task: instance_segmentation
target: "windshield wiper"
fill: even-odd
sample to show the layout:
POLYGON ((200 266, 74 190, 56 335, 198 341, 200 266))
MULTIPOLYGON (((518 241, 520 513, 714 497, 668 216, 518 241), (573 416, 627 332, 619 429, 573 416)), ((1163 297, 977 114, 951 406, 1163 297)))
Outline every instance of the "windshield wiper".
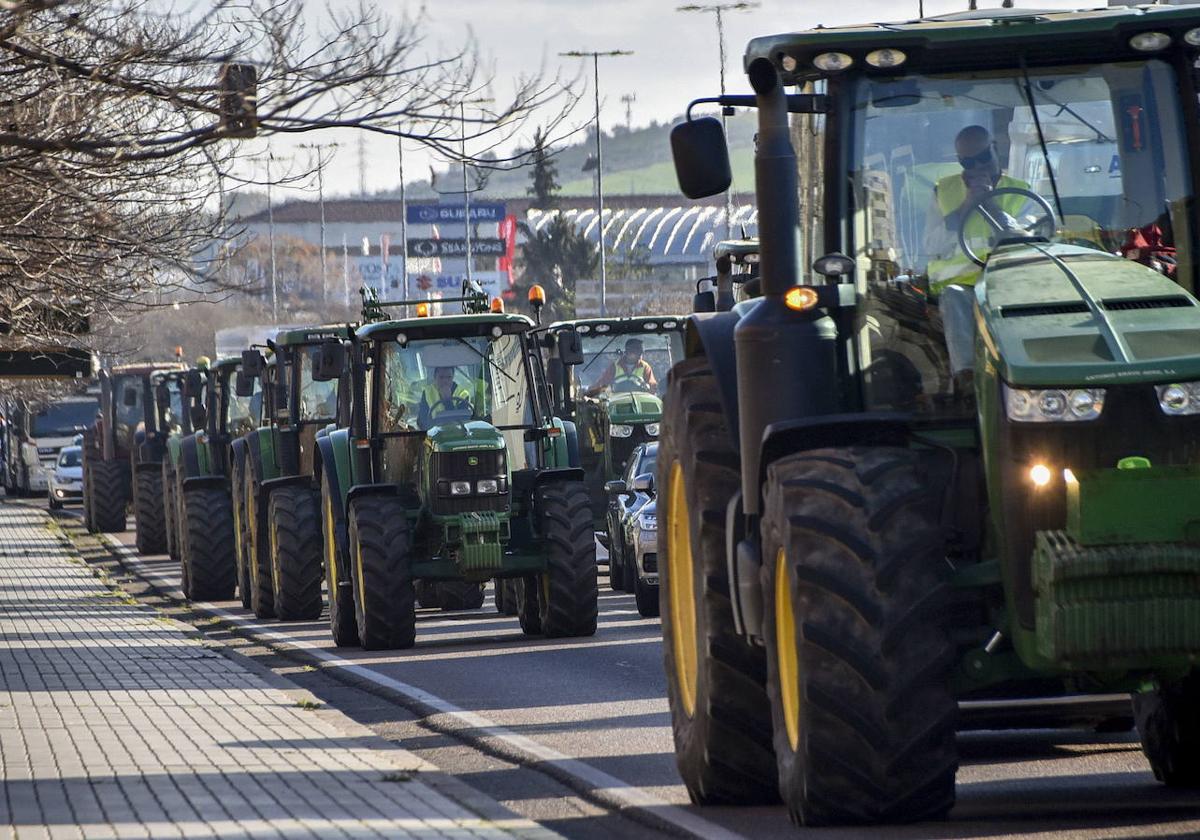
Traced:
POLYGON ((1023 91, 1030 109, 1050 183, 1060 222, 1063 218, 1063 212, 1055 175, 1052 163, 1049 157, 1046 141, 1034 99, 1024 54, 1019 55, 1024 86, 1023 91))
POLYGON ((473 345, 462 338, 456 336, 455 339, 469 348, 495 370, 502 374, 511 382, 516 384, 516 379, 510 375, 496 364, 492 359, 482 353, 473 345))
POLYGON ((599 359, 603 358, 605 351, 609 348, 619 335, 618 333, 614 333, 609 340, 593 358, 584 365, 580 372, 581 373, 586 370, 599 359))

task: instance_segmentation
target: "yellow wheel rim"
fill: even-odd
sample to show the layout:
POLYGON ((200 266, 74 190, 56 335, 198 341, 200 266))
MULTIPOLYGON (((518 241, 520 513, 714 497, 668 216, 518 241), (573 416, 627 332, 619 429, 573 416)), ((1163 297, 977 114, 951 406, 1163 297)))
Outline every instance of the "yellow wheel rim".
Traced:
POLYGON ((685 712, 690 718, 695 715, 698 656, 696 609, 694 599, 694 572, 690 538, 690 518, 681 464, 677 461, 672 465, 669 478, 666 533, 668 562, 668 589, 673 650, 676 680, 685 712))
POLYGON ((781 547, 776 554, 775 588, 776 645, 778 654, 778 673, 786 733, 792 750, 799 750, 799 720, 800 714, 798 653, 796 647, 796 623, 789 583, 786 551, 781 547))
POLYGON ((330 591, 329 595, 331 599, 336 596, 338 581, 336 557, 335 528, 332 503, 332 498, 327 490, 323 499, 325 525, 324 529, 325 561, 328 572, 330 591))

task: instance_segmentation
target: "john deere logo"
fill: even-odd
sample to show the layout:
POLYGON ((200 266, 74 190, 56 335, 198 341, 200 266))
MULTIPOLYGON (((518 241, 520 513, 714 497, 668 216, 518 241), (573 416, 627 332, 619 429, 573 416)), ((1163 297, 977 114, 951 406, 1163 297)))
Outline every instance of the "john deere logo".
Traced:
POLYGON ((468 456, 467 462, 469 466, 476 466, 480 463, 478 457, 474 456, 468 456))

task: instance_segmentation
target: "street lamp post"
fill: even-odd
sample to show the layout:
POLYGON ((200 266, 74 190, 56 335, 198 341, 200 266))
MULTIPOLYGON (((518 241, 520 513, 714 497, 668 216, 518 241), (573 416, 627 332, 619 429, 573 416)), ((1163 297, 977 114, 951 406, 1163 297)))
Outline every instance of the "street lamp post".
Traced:
MULTIPOLYGON (((709 4, 690 4, 678 6, 676 10, 682 12, 714 13, 717 27, 720 69, 720 95, 726 95, 726 52, 724 30, 724 17, 725 12, 748 11, 760 6, 760 2, 726 2, 709 4)), ((733 196, 732 188, 726 191, 726 220, 727 238, 733 239, 733 196)), ((727 135, 727 119, 724 109, 722 109, 722 123, 727 135)))
POLYGON ((278 296, 275 233, 273 209, 273 195, 272 191, 273 181, 271 169, 272 154, 268 152, 266 159, 267 189, 269 236, 270 266, 272 313, 273 324, 278 324, 278 296))
POLYGON ((632 55, 633 51, 623 50, 595 51, 578 50, 560 53, 561 57, 592 58, 594 70, 597 188, 597 215, 600 262, 600 279, 599 300, 601 317, 606 316, 606 259, 604 237, 603 204, 602 151, 600 109, 599 57, 616 57, 632 55))
POLYGON ((403 137, 402 132, 398 137, 398 152, 399 186, 401 210, 401 268, 403 283, 403 299, 409 299, 407 252, 408 233, 406 191, 404 174, 403 137))
POLYGON ((323 303, 327 304, 329 296, 327 272, 326 245, 326 218, 323 185, 323 168, 326 162, 322 154, 325 149, 336 148, 338 144, 333 143, 325 144, 300 144, 300 148, 315 150, 317 155, 318 196, 320 215, 321 278, 323 303))

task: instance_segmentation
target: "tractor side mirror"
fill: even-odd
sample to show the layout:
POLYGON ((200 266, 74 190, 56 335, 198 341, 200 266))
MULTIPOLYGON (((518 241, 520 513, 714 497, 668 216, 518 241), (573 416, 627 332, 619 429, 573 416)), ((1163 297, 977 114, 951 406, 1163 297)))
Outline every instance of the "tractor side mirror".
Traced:
POLYGON ((709 277, 697 280, 696 291, 693 297, 692 312, 716 312, 716 296, 714 278, 709 277))
POLYGON ((165 383, 159 383, 155 388, 155 401, 160 411, 165 412, 170 408, 170 394, 168 385, 165 383))
POLYGON ((671 131, 670 139, 677 179, 682 193, 690 199, 698 199, 719 194, 729 189, 732 177, 728 148, 721 122, 714 117, 703 117, 676 125, 671 131))
POLYGON ((631 481, 630 489, 635 492, 644 493, 650 493, 654 492, 654 478, 653 474, 647 473, 636 477, 631 481))
POLYGON ((313 379, 317 381, 329 381, 339 379, 343 370, 345 358, 345 349, 340 341, 336 339, 331 339, 323 342, 314 354, 313 363, 313 379))
POLYGON ((204 388, 203 378, 201 374, 198 370, 193 370, 187 372, 184 378, 183 385, 186 396, 190 399, 197 399, 202 395, 204 388))
POLYGON ((134 407, 138 405, 139 399, 139 395, 137 389, 130 387, 128 387, 123 390, 122 399, 123 405, 127 407, 134 407))
POLYGON ((813 270, 818 274, 831 279, 854 273, 855 265, 855 260, 841 253, 832 253, 821 257, 814 261, 813 270))
POLYGON ((252 349, 242 350, 241 357, 241 370, 252 378, 261 376, 264 360, 262 355, 258 350, 252 349))
POLYGON ((560 333, 558 337, 558 355, 563 365, 570 366, 576 366, 583 363, 584 359, 582 345, 582 339, 578 332, 572 329, 560 333))
POLYGON ((629 491, 625 481, 619 479, 606 482, 604 486, 606 494, 611 497, 626 495, 629 491))
POLYGON ((235 394, 239 397, 248 397, 253 396, 254 390, 255 376, 244 369, 240 369, 236 372, 235 379, 235 394))

